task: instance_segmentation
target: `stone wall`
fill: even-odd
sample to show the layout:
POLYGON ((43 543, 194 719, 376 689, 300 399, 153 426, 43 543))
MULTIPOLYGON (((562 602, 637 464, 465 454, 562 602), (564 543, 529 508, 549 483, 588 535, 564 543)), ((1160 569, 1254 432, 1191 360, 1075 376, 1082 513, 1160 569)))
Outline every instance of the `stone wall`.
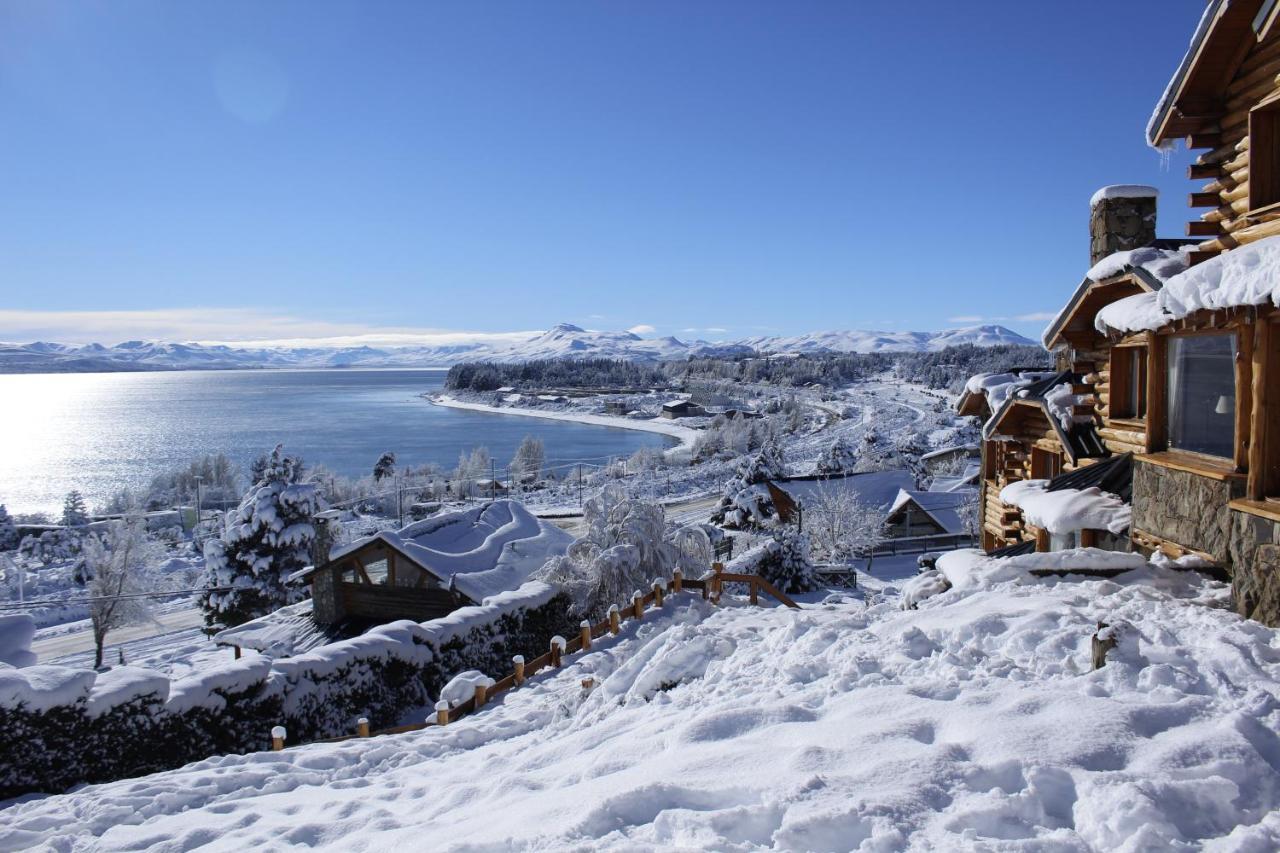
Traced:
POLYGON ((1230 568, 1231 556, 1229 545, 1231 523, 1228 501, 1243 496, 1243 483, 1235 480, 1222 481, 1148 463, 1137 457, 1135 461, 1133 479, 1133 528, 1179 545, 1209 554, 1221 567, 1230 568))
POLYGON ((1280 626, 1280 523, 1244 512, 1230 511, 1230 553, 1232 568, 1232 603, 1238 613, 1273 627, 1280 626))
POLYGON ((1131 250, 1149 245, 1156 237, 1156 198, 1102 198, 1092 206, 1090 221, 1090 266, 1115 252, 1131 250))

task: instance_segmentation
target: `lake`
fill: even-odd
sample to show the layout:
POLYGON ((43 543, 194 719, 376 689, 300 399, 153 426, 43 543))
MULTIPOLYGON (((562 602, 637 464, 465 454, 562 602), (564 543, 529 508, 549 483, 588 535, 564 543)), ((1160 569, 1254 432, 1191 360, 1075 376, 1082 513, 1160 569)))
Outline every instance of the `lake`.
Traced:
POLYGON ((79 488, 92 508, 121 488, 143 489, 154 475, 178 468, 203 454, 222 452, 242 466, 280 442, 304 459, 350 477, 367 474, 382 451, 395 451, 399 467, 435 463, 452 470, 461 453, 485 445, 500 466, 507 464, 524 435, 542 438, 549 464, 582 461, 597 462, 648 447, 667 447, 673 440, 658 434, 585 424, 444 408, 420 398, 421 394, 443 389, 444 370, 269 370, 83 374, 0 374, 0 501, 12 512, 59 512, 65 492, 79 488))

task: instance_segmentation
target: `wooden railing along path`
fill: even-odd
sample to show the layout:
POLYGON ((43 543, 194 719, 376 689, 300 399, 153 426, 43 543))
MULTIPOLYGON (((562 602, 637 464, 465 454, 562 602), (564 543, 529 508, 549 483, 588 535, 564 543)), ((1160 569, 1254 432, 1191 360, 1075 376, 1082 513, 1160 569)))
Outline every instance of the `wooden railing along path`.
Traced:
MULTIPOLYGON (((725 583, 742 583, 748 585, 750 604, 757 605, 762 591, 788 607, 799 608, 797 603, 760 576, 724 572, 722 563, 714 563, 712 571, 700 579, 684 579, 680 570, 674 571, 672 580, 665 583, 656 579, 647 595, 637 591, 625 607, 611 606, 605 619, 593 625, 586 620, 581 621, 577 636, 560 644, 554 637, 549 651, 529 661, 518 655, 513 658, 513 670, 491 686, 477 685, 472 697, 453 707, 444 701, 436 702, 436 719, 370 732, 367 718, 358 719, 355 734, 317 740, 311 743, 331 743, 360 738, 409 732, 435 725, 442 726, 479 710, 497 695, 520 686, 540 670, 561 668, 565 656, 590 650, 595 639, 620 633, 622 622, 631 619, 642 621, 646 608, 662 609, 667 596, 700 592, 703 599, 719 604, 725 583)), ((283 750, 287 733, 283 726, 276 726, 271 731, 273 750, 283 750)), ((592 679, 584 679, 584 689, 594 687, 592 679)))

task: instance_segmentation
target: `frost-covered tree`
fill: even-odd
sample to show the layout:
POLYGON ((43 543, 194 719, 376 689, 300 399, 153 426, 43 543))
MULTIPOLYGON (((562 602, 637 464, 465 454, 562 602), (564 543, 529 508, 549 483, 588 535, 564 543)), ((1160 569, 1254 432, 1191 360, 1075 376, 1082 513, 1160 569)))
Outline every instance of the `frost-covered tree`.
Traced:
POLYGON ((775 532, 772 538, 765 546, 765 552, 755 567, 757 572, 781 591, 790 594, 807 592, 817 586, 810 554, 810 544, 807 535, 793 528, 785 528, 775 532))
POLYGON ((464 452, 460 454, 458 465, 453 472, 453 476, 459 497, 467 498, 477 493, 476 481, 480 479, 487 479, 491 472, 491 457, 487 447, 475 447, 469 455, 464 452))
POLYGON ((315 531, 311 518, 326 506, 315 485, 301 482, 302 472, 297 459, 283 454, 282 446, 277 446, 268 459, 256 484, 246 493, 239 506, 229 517, 226 529, 220 538, 210 540, 205 547, 207 589, 201 597, 207 624, 237 625, 300 599, 301 593, 285 584, 289 576, 308 564, 315 531))
POLYGON ((853 447, 844 436, 839 436, 826 449, 819 458, 816 465, 816 473, 823 475, 841 474, 853 471, 857 461, 857 455, 853 447))
POLYGON ((102 667, 106 636, 115 628, 144 621, 152 615, 147 599, 134 596, 156 590, 156 568, 164 554, 164 549, 147 536, 145 526, 139 519, 112 522, 102 534, 86 536, 83 548, 84 572, 88 579, 86 586, 90 598, 89 613, 95 646, 95 668, 102 667))
POLYGON ((545 464, 545 450, 542 440, 528 434, 523 439, 518 447, 510 464, 511 480, 515 484, 538 480, 545 464))
POLYGON ((80 527, 89 523, 89 516, 85 500, 82 494, 76 490, 69 491, 64 500, 61 520, 64 527, 80 527))
POLYGON ((4 504, 0 504, 0 551, 5 551, 12 550, 18 546, 19 542, 16 527, 4 504))
POLYGON ((560 587, 570 594, 575 603, 575 611, 585 618, 598 619, 605 615, 610 605, 625 604, 636 590, 647 591, 655 578, 669 578, 679 556, 679 550, 665 538, 665 516, 660 506, 631 499, 621 487, 608 485, 584 504, 585 533, 571 544, 564 556, 552 558, 536 574, 537 578, 560 587))
POLYGON ((884 539, 884 512, 859 502, 857 494, 851 489, 843 489, 828 482, 820 485, 804 507, 804 527, 810 538, 813 550, 824 559, 836 562, 845 562, 871 550, 884 539))
POLYGON ((374 481, 379 483, 383 480, 394 475, 396 466, 396 457, 394 452, 383 452, 374 465, 372 473, 374 481))
POLYGON ((784 477, 785 471, 781 453, 776 443, 769 441, 764 444, 757 454, 742 461, 731 479, 724 486, 720 502, 711 518, 717 523, 731 528, 758 527, 776 514, 770 493, 761 484, 784 477))

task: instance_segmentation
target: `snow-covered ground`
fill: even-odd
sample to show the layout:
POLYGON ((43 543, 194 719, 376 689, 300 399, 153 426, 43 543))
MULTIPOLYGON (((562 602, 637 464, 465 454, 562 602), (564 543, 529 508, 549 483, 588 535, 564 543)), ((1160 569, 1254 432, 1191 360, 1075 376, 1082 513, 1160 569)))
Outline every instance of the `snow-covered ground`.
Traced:
POLYGON ((1 812, 0 847, 235 850, 306 845, 345 850, 432 849, 1159 850, 1275 850, 1280 843, 1280 647, 1276 632, 1223 610, 1227 587, 1191 573, 1146 566, 1112 580, 1010 579, 977 575, 905 612, 889 587, 865 600, 853 593, 811 597, 802 610, 714 607, 686 598, 625 628, 622 635, 445 729, 207 760, 181 769, 9 805, 1 812), (1100 620, 1117 626, 1119 644, 1100 671, 1090 670, 1090 639, 1100 620))

